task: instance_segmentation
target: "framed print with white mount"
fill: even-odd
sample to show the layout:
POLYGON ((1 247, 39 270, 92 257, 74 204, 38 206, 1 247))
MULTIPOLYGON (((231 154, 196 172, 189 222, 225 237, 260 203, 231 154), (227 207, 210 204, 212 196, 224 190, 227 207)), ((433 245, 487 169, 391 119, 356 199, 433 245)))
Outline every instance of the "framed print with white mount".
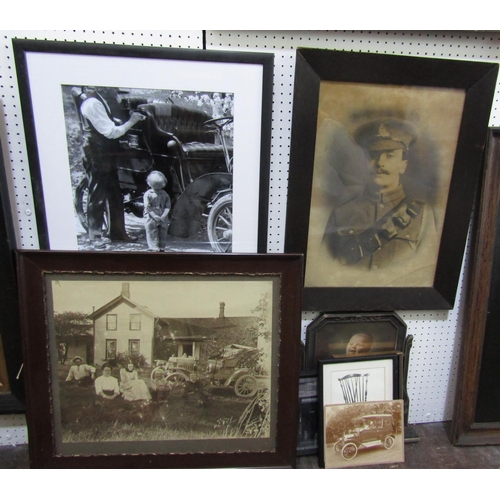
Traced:
POLYGON ((273 71, 273 55, 269 53, 204 50, 13 39, 13 44, 35 201, 40 248, 55 250, 97 250, 120 251, 162 250, 173 252, 211 252, 266 253, 267 235, 273 71))
POLYGON ((285 252, 299 252, 305 254, 304 309, 312 311, 378 311, 424 309, 452 309, 454 304, 477 181, 480 174, 489 118, 498 71, 498 64, 316 49, 299 48, 297 52, 285 241, 285 252))

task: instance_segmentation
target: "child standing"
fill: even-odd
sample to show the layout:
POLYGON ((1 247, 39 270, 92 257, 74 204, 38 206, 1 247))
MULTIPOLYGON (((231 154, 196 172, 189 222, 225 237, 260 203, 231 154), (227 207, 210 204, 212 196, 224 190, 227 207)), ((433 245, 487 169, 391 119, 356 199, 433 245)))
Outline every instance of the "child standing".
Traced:
POLYGON ((167 179, 160 171, 152 171, 147 178, 147 183, 151 188, 144 193, 144 212, 146 235, 148 246, 150 251, 164 251, 166 246, 167 236, 168 222, 167 218, 171 207, 171 201, 169 196, 164 189, 167 184, 167 179))

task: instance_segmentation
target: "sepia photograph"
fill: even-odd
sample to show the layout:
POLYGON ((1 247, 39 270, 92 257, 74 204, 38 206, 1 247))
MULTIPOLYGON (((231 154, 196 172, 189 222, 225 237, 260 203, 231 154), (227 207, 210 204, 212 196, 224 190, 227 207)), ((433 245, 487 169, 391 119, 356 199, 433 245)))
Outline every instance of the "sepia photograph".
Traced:
POLYGON ((340 468, 392 463, 404 462, 404 445, 403 402, 399 400, 393 401, 382 401, 367 403, 328 405, 324 407, 324 468, 340 468))
POLYGON ((323 405, 332 404, 355 403, 371 401, 382 401, 400 398, 400 354, 395 354, 388 355, 348 358, 325 361, 320 361, 320 392, 323 405))
POLYGON ((318 360, 326 360, 338 357, 349 356, 371 355, 376 353, 402 351, 407 329, 406 325, 396 313, 375 313, 347 314, 326 313, 321 315, 308 325, 306 332, 306 352, 304 373, 317 373, 318 360))
POLYGON ((427 287, 433 284, 448 194, 466 93, 460 90, 373 85, 336 82, 322 82, 319 95, 317 136, 315 153, 305 284, 312 287, 350 286, 363 287, 386 286, 410 286, 427 287))
POLYGON ((233 93, 103 87, 84 85, 62 85, 62 91, 78 245, 79 250, 155 251, 201 251, 230 252, 232 248, 232 194, 234 97, 233 93))
POLYGON ((112 453, 135 450, 161 451, 166 449, 187 452, 200 449, 200 441, 211 442, 210 447, 220 450, 252 449, 258 444, 273 449, 272 431, 276 409, 270 395, 276 389, 276 356, 274 302, 275 279, 186 278, 182 280, 147 277, 130 280, 92 276, 76 280, 70 275, 48 276, 46 284, 51 313, 49 319, 56 442, 57 454, 78 454, 93 451, 112 453))

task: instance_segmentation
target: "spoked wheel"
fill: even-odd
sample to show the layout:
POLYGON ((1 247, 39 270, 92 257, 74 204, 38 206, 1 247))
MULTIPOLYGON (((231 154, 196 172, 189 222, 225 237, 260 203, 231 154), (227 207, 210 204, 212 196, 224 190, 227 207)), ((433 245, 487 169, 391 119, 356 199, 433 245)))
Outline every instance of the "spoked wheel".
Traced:
POLYGON ((343 441, 344 440, 340 439, 335 443, 334 448, 335 453, 340 454, 342 450, 343 446, 343 441))
POLYGON ((394 436, 390 435, 388 435, 384 438, 384 442, 383 443, 385 448, 387 449, 391 449, 394 445, 395 440, 394 436))
POLYGON ((170 394, 173 396, 182 396, 185 391, 185 382, 187 381, 187 377, 180 373, 172 373, 166 377, 167 382, 171 383, 171 390, 170 394))
POLYGON ((244 375, 236 380, 234 387, 235 394, 240 397, 249 398, 254 396, 257 392, 257 380, 251 375, 244 375))
MULTIPOLYGON (((86 176, 83 176, 81 180, 75 189, 74 201, 75 209, 78 219, 84 230, 88 231, 87 207, 88 199, 88 180, 86 176)), ((103 224, 103 235, 107 235, 109 228, 110 213, 108 201, 106 201, 103 224)))
POLYGON ((356 445, 353 443, 346 443, 342 449, 342 455, 345 460, 352 460, 357 454, 358 449, 356 445))
POLYGON ((227 194, 219 199, 212 207, 209 214, 207 225, 207 234, 213 250, 216 252, 231 252, 232 248, 232 225, 233 221, 232 212, 232 194, 227 194))

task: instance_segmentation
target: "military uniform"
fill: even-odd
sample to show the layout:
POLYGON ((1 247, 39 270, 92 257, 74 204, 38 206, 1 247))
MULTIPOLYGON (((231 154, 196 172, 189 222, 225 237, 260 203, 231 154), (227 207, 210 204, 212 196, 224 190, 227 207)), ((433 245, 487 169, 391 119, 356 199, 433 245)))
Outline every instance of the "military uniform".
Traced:
MULTIPOLYGON (((403 186, 399 184, 393 190, 381 189, 374 183, 369 183, 361 195, 353 196, 332 211, 325 230, 323 241, 327 246, 332 256, 343 264, 370 269, 382 268, 399 259, 405 259, 418 248, 423 227, 427 224, 429 207, 421 200, 406 197, 403 186)), ((409 125, 400 121, 391 119, 371 122, 360 127, 354 134, 355 140, 371 155, 401 149, 405 154, 416 138, 409 125)))

